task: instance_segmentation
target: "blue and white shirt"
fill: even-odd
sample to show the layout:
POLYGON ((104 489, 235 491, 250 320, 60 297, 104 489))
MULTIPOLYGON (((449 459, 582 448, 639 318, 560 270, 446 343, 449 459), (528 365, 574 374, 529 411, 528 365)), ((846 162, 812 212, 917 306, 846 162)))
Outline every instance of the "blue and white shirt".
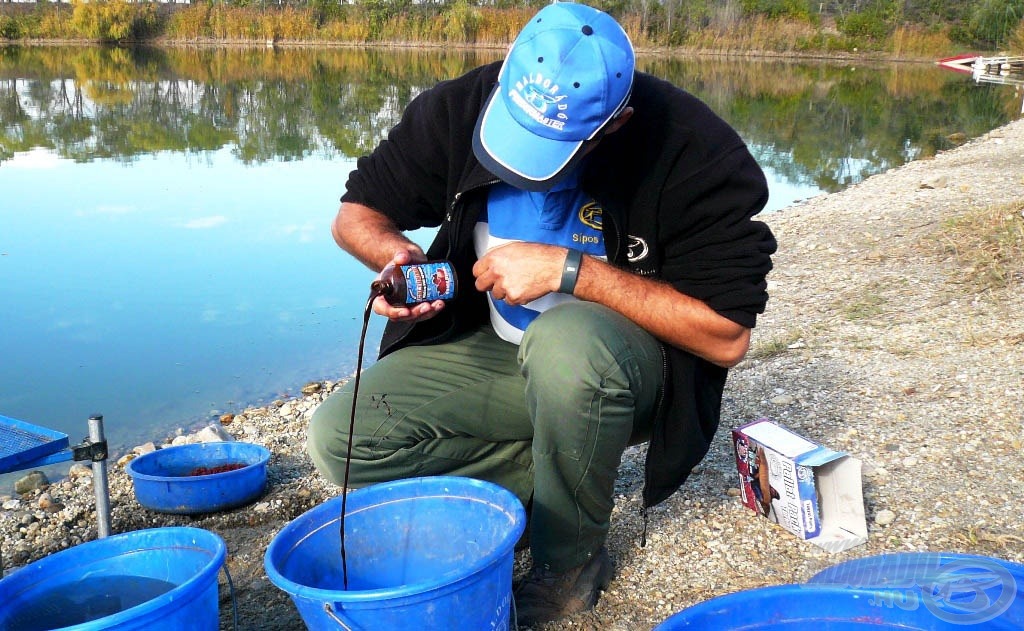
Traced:
MULTIPOLYGON (((593 199, 585 195, 578 185, 578 175, 571 175, 547 192, 527 192, 502 183, 491 187, 486 210, 479 219, 474 231, 474 245, 478 258, 491 249, 510 242, 523 241, 569 247, 602 259, 606 258, 602 227, 602 210, 593 199)), ((518 345, 526 328, 540 313, 558 304, 576 299, 568 294, 550 293, 524 305, 512 306, 489 295, 491 322, 498 335, 503 339, 518 345)))

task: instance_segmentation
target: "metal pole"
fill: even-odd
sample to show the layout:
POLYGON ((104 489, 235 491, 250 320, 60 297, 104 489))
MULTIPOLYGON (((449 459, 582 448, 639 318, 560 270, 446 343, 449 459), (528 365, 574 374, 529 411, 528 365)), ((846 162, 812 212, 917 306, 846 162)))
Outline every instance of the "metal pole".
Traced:
MULTIPOLYGON (((104 453, 102 459, 94 459, 92 463, 93 475, 93 484, 95 493, 98 528, 98 538, 106 538, 110 533, 110 512, 109 489, 107 471, 107 454, 104 453)), ((94 415, 88 419, 90 441, 94 443, 104 443, 103 415, 94 415)))

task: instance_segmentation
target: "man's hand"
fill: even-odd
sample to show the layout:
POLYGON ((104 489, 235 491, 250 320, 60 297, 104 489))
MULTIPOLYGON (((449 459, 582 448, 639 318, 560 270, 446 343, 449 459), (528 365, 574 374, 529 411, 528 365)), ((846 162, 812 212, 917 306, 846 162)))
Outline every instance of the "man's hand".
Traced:
POLYGON ((525 242, 512 242, 490 250, 476 262, 473 268, 476 289, 490 292, 495 299, 502 300, 511 305, 522 305, 549 293, 557 291, 560 284, 562 268, 567 248, 557 246, 525 242))

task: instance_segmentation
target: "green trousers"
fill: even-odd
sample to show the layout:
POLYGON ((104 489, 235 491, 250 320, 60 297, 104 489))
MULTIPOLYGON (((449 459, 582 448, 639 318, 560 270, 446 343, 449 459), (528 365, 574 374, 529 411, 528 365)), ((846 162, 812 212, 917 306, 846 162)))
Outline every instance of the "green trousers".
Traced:
MULTIPOLYGON (((620 314, 593 303, 573 302, 546 311, 532 322, 519 346, 500 340, 488 325, 445 344, 404 348, 381 359, 362 373, 356 410, 349 485, 354 488, 396 479, 434 475, 465 476, 494 482, 514 492, 530 510, 530 543, 534 562, 558 573, 582 564, 604 544, 613 506, 614 480, 625 447, 647 438, 664 376, 663 355, 658 341, 620 314)), ((354 379, 323 402, 312 416, 307 443, 311 458, 322 475, 340 486, 344 478, 354 379)))

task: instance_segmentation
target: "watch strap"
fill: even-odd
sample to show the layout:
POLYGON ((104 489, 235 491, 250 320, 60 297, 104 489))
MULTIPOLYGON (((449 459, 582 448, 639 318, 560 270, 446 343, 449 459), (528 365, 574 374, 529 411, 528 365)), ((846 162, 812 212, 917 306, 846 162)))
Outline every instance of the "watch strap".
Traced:
POLYGON ((564 262, 560 285, 558 291, 565 294, 573 294, 577 282, 583 254, 580 250, 569 248, 564 262))

